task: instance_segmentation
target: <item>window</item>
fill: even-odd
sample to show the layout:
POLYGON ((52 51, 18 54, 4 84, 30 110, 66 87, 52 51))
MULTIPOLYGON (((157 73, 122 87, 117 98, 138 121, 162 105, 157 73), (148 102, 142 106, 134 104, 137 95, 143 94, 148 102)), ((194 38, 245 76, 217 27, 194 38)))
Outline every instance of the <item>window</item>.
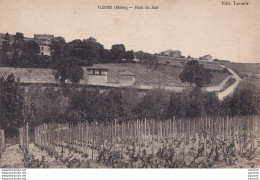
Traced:
POLYGON ((43 51, 42 53, 41 51, 41 55, 44 55, 43 51))
POLYGON ((41 47, 42 50, 44 50, 44 47, 41 47))

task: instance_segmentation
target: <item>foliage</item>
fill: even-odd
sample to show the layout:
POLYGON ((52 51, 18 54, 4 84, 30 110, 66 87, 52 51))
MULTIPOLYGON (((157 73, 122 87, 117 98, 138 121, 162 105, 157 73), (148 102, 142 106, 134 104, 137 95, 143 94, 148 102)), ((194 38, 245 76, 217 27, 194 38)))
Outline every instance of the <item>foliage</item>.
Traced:
POLYGON ((51 40, 50 47, 52 52, 51 56, 55 62, 59 61, 60 60, 64 57, 66 57, 66 42, 64 38, 62 37, 55 37, 55 38, 51 40))
POLYGON ((24 167, 27 168, 47 168, 51 167, 47 164, 45 157, 46 156, 42 156, 41 160, 37 159, 34 158, 36 157, 32 154, 29 154, 26 150, 24 153, 24 158, 23 156, 22 162, 24 163, 24 167))
POLYGON ((24 122, 23 115, 23 110, 24 100, 23 91, 15 81, 13 74, 12 74, 5 79, 3 77, 1 78, 0 79, 0 120, 1 118, 0 124, 0 128, 4 129, 5 131, 7 136, 13 136, 17 134, 17 128, 22 126, 24 122))
POLYGON ((169 105, 170 101, 170 96, 168 92, 163 90, 158 89, 145 93, 147 94, 143 97, 135 110, 136 113, 138 117, 142 119, 144 118, 148 118, 165 119, 167 116, 167 109, 169 105))
POLYGON ((112 45, 111 49, 111 53, 115 62, 120 62, 125 56, 125 54, 126 50, 124 45, 122 44, 115 44, 113 45, 112 45))
POLYGON ((54 74, 55 74, 56 79, 60 79, 60 80, 63 84, 67 78, 68 79, 72 82, 75 83, 77 83, 83 78, 84 72, 82 68, 79 64, 79 59, 75 58, 63 58, 58 61, 56 61, 54 65, 54 69, 56 70, 54 74))
POLYGON ((10 36, 7 32, 4 37, 4 39, 2 43, 1 50, 2 48, 1 55, 1 61, 2 59, 1 65, 3 65, 7 63, 10 56, 11 50, 11 43, 10 36))
POLYGON ((43 123, 54 122, 61 122, 63 121, 66 108, 68 105, 68 101, 61 91, 57 91, 53 88, 52 87, 43 89, 39 86, 32 86, 28 91, 26 95, 25 102, 25 111, 24 109, 25 115, 25 119, 30 122, 31 126, 37 126, 43 123))
POLYGON ((82 41, 78 39, 72 41, 67 44, 68 48, 68 52, 70 57, 74 57, 79 59, 82 61, 80 62, 82 66, 88 66, 92 64, 92 63, 96 63, 100 61, 101 61, 101 54, 104 50, 103 45, 97 42, 95 38, 91 37, 87 39, 85 39, 82 41))
POLYGON ((125 89, 112 89, 101 92, 99 88, 89 89, 78 89, 74 87, 65 86, 58 90, 51 88, 32 87, 27 91, 25 98, 25 105, 23 110, 25 115, 25 120, 32 120, 34 125, 52 121, 57 122, 65 121, 77 123, 80 122, 89 122, 108 123, 117 119, 119 123, 123 120, 125 121, 129 121, 137 119, 152 118, 161 120, 171 118, 174 116, 177 118, 190 117, 213 116, 225 116, 248 115, 258 114, 259 105, 259 96, 256 89, 252 88, 255 86, 245 85, 247 86, 240 87, 235 92, 233 98, 227 98, 222 101, 219 101, 215 93, 211 92, 210 93, 202 92, 197 88, 190 92, 172 93, 158 89, 141 94, 138 90, 133 88, 125 89))
POLYGON ((158 61, 157 56, 141 51, 137 51, 139 52, 136 52, 136 58, 139 59, 140 59, 141 63, 148 66, 149 68, 153 68, 156 69, 158 65, 158 61))
POLYGON ((211 84, 211 80, 213 79, 212 73, 211 75, 210 70, 204 68, 203 65, 198 63, 198 61, 194 60, 190 60, 192 61, 188 61, 185 65, 183 71, 179 76, 182 82, 187 82, 191 84, 195 84, 196 86, 200 87, 204 85, 211 84))

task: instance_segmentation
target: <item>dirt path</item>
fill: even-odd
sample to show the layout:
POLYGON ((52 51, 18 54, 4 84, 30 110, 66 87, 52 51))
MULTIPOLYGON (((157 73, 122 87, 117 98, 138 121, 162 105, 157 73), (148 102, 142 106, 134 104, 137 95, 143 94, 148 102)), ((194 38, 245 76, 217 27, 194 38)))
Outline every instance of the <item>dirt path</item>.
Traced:
POLYGON ((23 161, 22 163, 23 154, 17 143, 16 145, 12 145, 8 147, 6 147, 5 151, 2 155, 2 158, 0 160, 0 168, 24 168, 23 161))
POLYGON ((228 69, 231 74, 232 72, 233 77, 235 78, 236 82, 226 89, 225 91, 218 93, 218 96, 219 100, 223 100, 225 97, 230 96, 231 96, 239 84, 242 80, 234 71, 222 65, 221 66, 226 68, 228 69))

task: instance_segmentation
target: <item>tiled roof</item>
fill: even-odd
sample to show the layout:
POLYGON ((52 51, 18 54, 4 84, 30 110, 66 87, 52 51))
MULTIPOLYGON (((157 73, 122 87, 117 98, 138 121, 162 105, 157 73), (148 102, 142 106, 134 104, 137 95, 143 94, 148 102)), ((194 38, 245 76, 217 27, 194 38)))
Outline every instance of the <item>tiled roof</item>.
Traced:
POLYGON ((129 71, 122 71, 124 72, 120 72, 119 75, 124 76, 134 76, 136 75, 129 71))
POLYGON ((57 83, 57 82, 53 73, 53 70, 51 69, 47 69, 29 68, 20 68, 4 67, 0 67, 0 77, 6 77, 10 75, 11 74, 13 74, 16 80, 20 79, 20 82, 29 83, 57 83))

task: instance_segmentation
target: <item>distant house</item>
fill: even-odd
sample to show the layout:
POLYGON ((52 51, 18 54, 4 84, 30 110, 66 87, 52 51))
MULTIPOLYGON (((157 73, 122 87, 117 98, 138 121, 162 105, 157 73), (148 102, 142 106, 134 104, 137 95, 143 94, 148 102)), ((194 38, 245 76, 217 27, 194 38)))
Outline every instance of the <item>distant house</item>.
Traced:
POLYGON ((200 60, 202 60, 212 62, 213 61, 213 57, 210 55, 206 55, 200 58, 200 60))
POLYGON ((133 60, 133 62, 140 62, 140 60, 136 58, 136 55, 133 60))
POLYGON ((160 52, 159 55, 166 56, 168 56, 176 58, 181 57, 181 51, 177 50, 168 50, 166 51, 160 52))
POLYGON ((36 40, 47 41, 51 41, 54 37, 54 35, 48 34, 34 34, 34 39, 36 40))
POLYGON ((51 49, 49 45, 40 41, 37 42, 40 48, 40 52, 39 55, 44 55, 51 56, 51 49))
POLYGON ((40 48, 40 52, 39 55, 45 55, 50 56, 51 54, 51 49, 49 45, 50 45, 51 41, 54 37, 54 35, 46 34, 34 34, 34 39, 38 44, 40 48))

